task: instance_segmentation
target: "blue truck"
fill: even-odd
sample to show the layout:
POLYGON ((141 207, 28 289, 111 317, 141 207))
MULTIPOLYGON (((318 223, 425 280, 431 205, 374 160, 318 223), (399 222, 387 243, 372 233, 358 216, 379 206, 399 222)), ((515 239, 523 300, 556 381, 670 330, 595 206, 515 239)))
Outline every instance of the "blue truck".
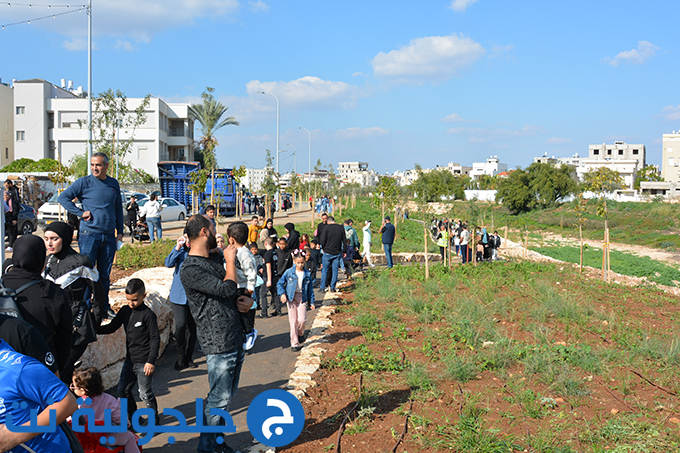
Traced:
MULTIPOLYGON (((187 207, 188 213, 192 210, 191 173, 198 171, 200 167, 199 162, 166 161, 158 163, 161 196, 173 198, 187 207)), ((220 214, 226 216, 235 215, 238 186, 232 175, 232 169, 216 169, 215 174, 215 186, 214 201, 219 210, 220 214)), ((198 200, 199 208, 209 204, 212 190, 212 180, 209 176, 204 192, 198 194, 198 200)))

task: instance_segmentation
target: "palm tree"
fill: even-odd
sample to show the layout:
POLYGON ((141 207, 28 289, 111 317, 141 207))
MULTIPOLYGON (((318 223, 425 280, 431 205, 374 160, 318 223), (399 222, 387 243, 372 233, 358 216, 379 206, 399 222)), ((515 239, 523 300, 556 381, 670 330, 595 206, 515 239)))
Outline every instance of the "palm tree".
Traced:
POLYGON ((195 116, 196 120, 200 123, 202 136, 199 142, 203 150, 205 166, 211 173, 212 186, 211 195, 211 204, 214 204, 214 172, 217 166, 217 161, 215 153, 215 149, 218 143, 214 135, 216 131, 227 125, 234 125, 238 126, 241 124, 232 116, 223 118, 229 108, 214 98, 213 93, 215 88, 207 87, 202 94, 203 103, 190 106, 190 112, 195 116))

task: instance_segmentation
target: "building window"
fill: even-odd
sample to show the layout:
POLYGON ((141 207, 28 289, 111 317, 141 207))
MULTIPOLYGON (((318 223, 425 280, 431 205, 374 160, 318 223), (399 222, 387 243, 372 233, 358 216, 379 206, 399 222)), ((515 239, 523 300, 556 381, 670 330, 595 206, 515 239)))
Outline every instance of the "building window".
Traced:
POLYGON ((16 140, 21 142, 25 141, 25 131, 16 131, 16 140))
POLYGON ((624 153, 623 150, 618 150, 618 154, 621 155, 625 154, 624 153))
POLYGON ((635 149, 633 149, 633 155, 637 155, 639 154, 639 150, 635 149))
POLYGON ((610 149, 608 149, 607 152, 608 155, 611 155, 612 154, 612 150, 610 149))
POLYGON ((5 151, 5 159, 9 159, 9 156, 8 149, 6 146, 5 151))
POLYGON ((25 106, 16 106, 16 113, 17 115, 21 115, 25 114, 25 106))
POLYGON ((600 150, 596 149, 594 151, 593 149, 593 154, 595 155, 599 155, 599 151, 600 150))

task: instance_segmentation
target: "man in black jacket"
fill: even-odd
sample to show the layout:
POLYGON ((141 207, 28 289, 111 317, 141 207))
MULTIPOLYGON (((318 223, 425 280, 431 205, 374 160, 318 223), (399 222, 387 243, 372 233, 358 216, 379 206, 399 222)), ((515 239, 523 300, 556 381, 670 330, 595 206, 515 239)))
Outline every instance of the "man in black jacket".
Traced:
POLYGON ((333 216, 327 216, 327 225, 324 227, 320 237, 320 244, 323 250, 321 284, 325 291, 336 291, 336 287, 339 263, 341 259, 343 251, 347 244, 347 239, 343 226, 336 224, 333 216), (331 277, 330 288, 326 287, 327 277, 330 266, 331 270, 331 277))
MULTIPOLYGON (((194 215, 187 222, 185 230, 191 244, 191 249, 180 270, 180 277, 185 290, 189 306, 197 326, 197 335, 203 351, 206 355, 210 391, 205 402, 204 411, 205 425, 217 425, 221 423, 219 416, 210 415, 210 410, 214 408, 228 411, 229 402, 236 392, 245 353, 243 348, 244 336, 239 313, 247 313, 252 305, 252 298, 245 296, 237 296, 236 249, 233 245, 228 245, 222 254, 226 263, 226 271, 220 256, 212 257, 209 252, 217 246, 216 236, 210 221, 202 215, 194 215)), ((217 433, 201 433, 197 450, 200 453, 211 453, 217 449, 217 433)), ((231 451, 227 445, 219 447, 226 451, 231 451)))

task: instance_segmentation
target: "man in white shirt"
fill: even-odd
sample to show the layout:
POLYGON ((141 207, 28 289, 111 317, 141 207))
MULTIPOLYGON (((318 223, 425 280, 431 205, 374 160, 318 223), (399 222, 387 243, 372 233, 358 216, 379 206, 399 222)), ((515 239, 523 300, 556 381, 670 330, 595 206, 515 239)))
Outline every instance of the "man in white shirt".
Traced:
POLYGON ((462 263, 464 264, 468 262, 469 255, 468 254, 468 245, 470 237, 470 233, 467 228, 467 224, 463 224, 463 229, 461 233, 460 243, 460 247, 462 256, 462 263))

